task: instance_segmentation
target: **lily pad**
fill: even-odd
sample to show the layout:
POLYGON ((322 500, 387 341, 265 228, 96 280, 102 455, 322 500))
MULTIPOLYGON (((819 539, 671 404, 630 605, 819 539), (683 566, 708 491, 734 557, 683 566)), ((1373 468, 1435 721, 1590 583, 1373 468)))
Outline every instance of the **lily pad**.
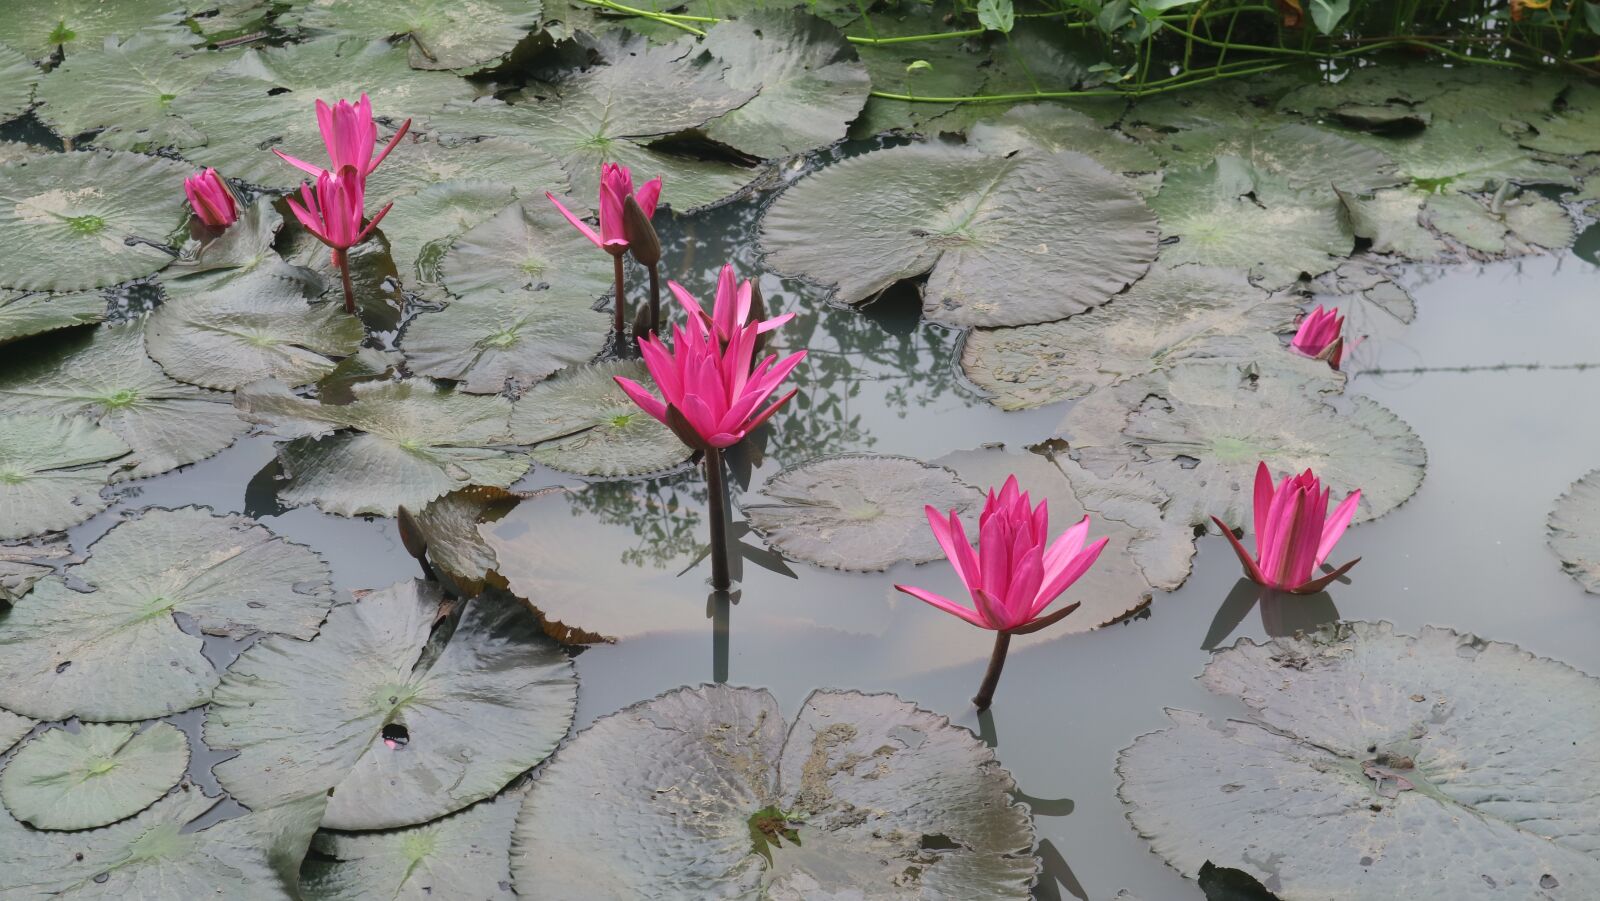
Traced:
POLYGON ((479 532, 479 525, 497 521, 522 501, 538 495, 511 492, 500 488, 475 486, 457 490, 434 500, 413 517, 427 548, 427 555, 431 564, 449 576, 461 594, 470 595, 481 593, 498 564, 493 549, 486 544, 479 532))
POLYGON ((32 414, 0 414, 0 539, 21 538, 70 527, 105 509, 109 502, 100 495, 122 464, 111 462, 128 454, 128 447, 116 435, 85 418, 32 414))
POLYGON ((150 275, 171 262, 173 257, 158 246, 179 226, 184 179, 192 170, 177 161, 127 153, 81 152, 28 157, 0 167, 0 284, 23 290, 69 291, 96 288, 150 275))
POLYGON ((1019 325, 1063 318, 1101 304, 1145 273, 1155 256, 1157 231, 1153 216, 1128 183, 1085 156, 1071 152, 998 156, 942 144, 916 144, 858 156, 830 166, 788 189, 766 210, 760 241, 772 268, 836 287, 835 300, 855 304, 869 301, 897 282, 928 274, 922 307, 926 318, 953 326, 1019 325))
POLYGON ((252 807, 275 805, 296 797, 327 794, 330 798, 322 826, 333 829, 383 829, 429 821, 495 794, 519 774, 545 760, 566 733, 574 716, 577 686, 572 663, 563 650, 544 635, 534 615, 508 597, 487 595, 466 601, 452 630, 434 631, 444 597, 435 585, 412 581, 367 594, 356 603, 335 608, 315 643, 271 637, 244 652, 228 671, 206 716, 205 737, 209 747, 237 749, 240 754, 214 767, 219 779, 235 798, 252 807))
POLYGON ((1502 119, 1480 110, 1466 110, 1448 117, 1437 117, 1427 129, 1417 135, 1402 137, 1351 132, 1350 138, 1381 150, 1397 163, 1400 173, 1429 190, 1440 191, 1474 191, 1485 190, 1502 181, 1569 183, 1570 175, 1561 164, 1545 160, 1523 147, 1507 133, 1502 119))
POLYGON ((284 541, 252 520, 238 515, 214 516, 201 507, 151 511, 119 524, 93 545, 89 561, 66 570, 68 575, 94 590, 76 591, 59 578, 47 578, 0 617, 0 707, 43 720, 131 721, 163 716, 207 702, 220 677, 202 651, 204 634, 241 638, 256 632, 281 633, 302 641, 314 636, 332 600, 328 567, 311 549, 284 541), (182 614, 198 629, 195 634, 181 629, 173 615, 182 614))
POLYGON ((892 695, 821 691, 811 694, 785 739, 782 710, 767 690, 710 685, 676 690, 598 720, 561 752, 530 791, 517 822, 512 849, 512 875, 521 892, 563 897, 637 897, 646 896, 808 898, 830 897, 1027 899, 1039 870, 1031 816, 1009 796, 1016 785, 985 745, 969 732, 892 695))
MULTIPOLYGON (((71 548, 64 533, 56 533, 43 539, 28 543, 0 545, 0 605, 10 604, 29 592, 36 583, 53 572, 52 561, 71 557, 71 548)), ((5 717, 0 716, 0 754, 10 745, 5 740, 7 733, 4 725, 5 717)))
POLYGON ((0 164, 10 163, 15 161, 44 155, 53 152, 46 148, 35 144, 14 141, 0 140, 0 164))
POLYGON ((1247 640, 1215 655, 1200 678, 1208 690, 1250 707, 1253 719, 1212 722, 1201 714, 1169 709, 1172 727, 1142 736, 1120 754, 1121 798, 1133 807, 1128 817, 1158 855, 1192 878, 1206 859, 1263 878, 1285 899, 1443 897, 1467 900, 1538 896, 1559 887, 1581 893, 1600 879, 1599 836, 1585 799, 1600 795, 1600 771, 1591 766, 1593 744, 1600 733, 1591 712, 1600 701, 1600 682, 1559 662, 1534 656, 1514 646, 1429 626, 1415 636, 1396 635, 1390 625, 1356 622, 1258 645, 1247 640))
POLYGON ((963 370, 972 381, 991 393, 991 401, 1005 410, 1018 410, 1082 397, 1099 388, 1185 360, 1216 360, 1240 364, 1276 360, 1288 352, 1276 335, 1293 330, 1299 310, 1289 297, 1270 294, 1250 284, 1241 273, 1187 265, 1156 269, 1106 305, 1062 321, 1005 329, 975 329, 967 335, 961 358, 963 370))
POLYGON ((1528 193, 1509 200, 1493 199, 1488 205, 1469 195, 1456 193, 1436 196, 1429 199, 1423 213, 1424 219, 1439 231, 1457 240, 1469 249, 1485 255, 1501 255, 1529 250, 1528 245, 1537 245, 1549 248, 1561 248, 1570 245, 1574 236, 1572 221, 1560 204, 1536 194, 1528 193))
POLYGON ((409 63, 415 69, 470 69, 505 57, 540 24, 540 0, 474 0, 468 4, 450 0, 297 0, 286 18, 307 28, 354 35, 372 40, 400 37, 409 39, 409 63))
POLYGON ((477 291, 454 300, 442 311, 422 314, 407 325, 400 342, 415 373, 459 382, 459 389, 471 393, 500 393, 509 384, 523 390, 564 368, 589 362, 603 349, 611 324, 609 316, 593 309, 594 298, 573 292, 551 290, 536 292, 477 291))
POLYGON ((248 427, 234 412, 227 395, 172 381, 145 353, 144 324, 136 322, 112 326, 104 325, 66 347, 32 347, 9 358, 8 372, 0 376, 0 412, 21 412, 86 417, 119 436, 132 450, 131 467, 119 472, 114 481, 152 476, 210 457, 232 444, 248 427))
POLYGON ((305 270, 285 264, 274 248, 276 237, 283 224, 283 219, 267 196, 240 209, 238 220, 219 236, 206 241, 190 240, 180 248, 178 259, 161 273, 163 291, 170 297, 203 292, 263 270, 272 271, 281 276, 311 281, 305 270))
POLYGON ((1565 89, 1557 103, 1558 110, 1533 118, 1529 123, 1535 132, 1520 139, 1523 146, 1551 154, 1572 155, 1600 151, 1600 89, 1584 83, 1576 83, 1565 89))
POLYGON ((1005 154, 1033 147, 1045 152, 1074 151, 1085 154, 1112 172, 1120 173, 1135 181, 1142 195, 1152 195, 1160 185, 1162 164, 1148 148, 1120 133, 1109 129, 1085 113, 1055 104, 1036 103, 1013 106, 998 117, 976 123, 968 132, 968 143, 990 153, 1005 154))
POLYGON ((517 402, 511 416, 511 433, 517 443, 534 445, 532 459, 563 472, 612 478, 661 472, 687 461, 692 452, 667 427, 640 410, 615 382, 613 376, 629 377, 654 393, 655 385, 642 361, 601 363, 574 369, 534 387, 517 402))
POLYGON ((1233 156, 1245 161, 1256 172, 1273 176, 1291 189, 1330 199, 1333 188, 1361 194, 1401 183, 1394 161, 1383 152, 1315 126, 1297 123, 1268 128, 1206 128, 1174 133, 1159 145, 1160 152, 1175 166, 1200 167, 1221 156, 1233 156))
POLYGON ((1363 489, 1354 521, 1365 522, 1387 513, 1409 498, 1421 484, 1426 458, 1424 447, 1410 427, 1390 410, 1363 396, 1350 396, 1337 409, 1326 397, 1330 383, 1288 368, 1263 368, 1258 376, 1231 364, 1189 362, 1100 391, 1071 408, 1057 432, 1070 444, 1072 457, 1091 471, 1106 476, 1126 468, 1145 475, 1172 498, 1164 516, 1178 523, 1204 526, 1213 515, 1236 527, 1248 521, 1255 466, 1262 460, 1277 474, 1313 469, 1337 497, 1363 489))
POLYGON ((1600 470, 1595 470, 1576 481, 1557 501, 1548 518, 1549 546, 1561 560, 1562 568, 1589 592, 1600 595, 1600 470))
POLYGON ((158 30, 176 26, 181 21, 180 4, 169 0, 119 0, 109 3, 104 0, 37 0, 33 2, 6 4, 0 8, 0 40, 36 59, 48 57, 59 48, 69 58, 86 49, 99 47, 107 37, 131 38, 143 29, 158 30))
POLYGON ((1431 195, 1409 187, 1378 191, 1369 197, 1341 191, 1338 195, 1350 228, 1353 234, 1370 242, 1370 250, 1375 253, 1392 253, 1413 261, 1436 261, 1448 252, 1447 245, 1421 222, 1422 207, 1431 195))
POLYGON ((65 140, 98 130, 91 140, 94 146, 118 150, 182 149, 205 143, 206 135, 170 112, 173 100, 198 88, 210 73, 234 58, 237 54, 192 49, 192 42, 178 31, 141 32, 120 43, 108 40, 105 45, 70 55, 63 64, 42 79, 36 96, 42 105, 36 115, 65 140))
POLYGON ((41 74, 32 61, 11 47, 0 43, 0 121, 10 120, 20 115, 30 107, 33 101, 34 88, 41 74))
POLYGON ((474 226, 492 217, 515 199, 516 195, 499 183, 474 179, 434 184, 414 194, 398 198, 397 207, 402 215, 383 221, 383 232, 389 243, 391 254, 402 279, 419 287, 440 282, 440 264, 453 239, 474 226))
POLYGON ((884 570, 899 562, 923 563, 944 556, 928 527, 925 506, 968 513, 982 502, 982 492, 965 483, 949 470, 907 457, 851 454, 817 459, 777 473, 766 482, 759 494, 741 505, 753 528, 786 557, 837 569, 862 572, 884 570))
POLYGON ((728 66, 724 79, 734 88, 760 90, 752 100, 716 119, 706 127, 707 136, 752 156, 766 158, 787 157, 841 140, 866 101, 872 86, 868 70, 834 25, 799 10, 757 11, 724 21, 709 30, 704 45, 728 66))
POLYGON ((0 796, 13 817, 40 829, 73 830, 104 826, 136 814, 162 797, 185 773, 190 755, 186 736, 170 723, 157 722, 141 732, 133 725, 81 725, 75 733, 55 727, 31 739, 18 750, 0 776, 0 796))
POLYGON ((614 289, 613 265, 543 197, 510 205, 457 238, 440 262, 442 280, 449 292, 461 298, 478 293, 518 290, 556 292, 565 296, 595 301, 614 289))
POLYGON ((0 298, 0 344, 20 338, 55 330, 97 323, 105 319, 107 303, 105 298, 100 292, 76 292, 63 295, 35 294, 21 294, 0 298))
MULTIPOLYGON (((500 185, 505 193, 501 208, 519 196, 543 198, 543 192, 548 191, 561 198, 570 191, 565 171, 552 155, 527 143, 507 138, 486 138, 481 140, 447 142, 411 135, 400 142, 367 181, 367 195, 372 198, 395 198, 418 193, 444 182, 500 185)), ((573 200, 568 206, 578 212, 587 209, 584 203, 573 200)))
POLYGON ((0 709, 0 754, 4 753, 36 726, 36 721, 0 709))

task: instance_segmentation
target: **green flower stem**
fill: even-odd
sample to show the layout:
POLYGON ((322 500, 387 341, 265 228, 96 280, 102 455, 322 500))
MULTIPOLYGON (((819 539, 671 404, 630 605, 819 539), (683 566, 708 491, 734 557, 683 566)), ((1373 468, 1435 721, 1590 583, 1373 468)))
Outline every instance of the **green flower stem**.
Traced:
POLYGON ((629 6, 609 0, 582 0, 582 2, 627 15, 635 16, 659 22, 665 25, 677 28, 697 36, 706 36, 704 31, 687 23, 692 22, 704 22, 713 23, 720 20, 714 18, 664 13, 659 13, 629 6))
POLYGON ((1222 79, 1262 73, 1284 68, 1288 63, 1276 63, 1212 74, 1205 77, 1179 80, 1172 83, 1153 82, 1141 89, 1098 89, 1082 91, 1044 91, 1007 94, 939 97, 911 95, 872 91, 871 95, 879 98, 910 102, 951 103, 1012 102, 1043 99, 1064 99, 1094 97, 1115 97, 1134 98, 1188 88, 1195 85, 1222 79))

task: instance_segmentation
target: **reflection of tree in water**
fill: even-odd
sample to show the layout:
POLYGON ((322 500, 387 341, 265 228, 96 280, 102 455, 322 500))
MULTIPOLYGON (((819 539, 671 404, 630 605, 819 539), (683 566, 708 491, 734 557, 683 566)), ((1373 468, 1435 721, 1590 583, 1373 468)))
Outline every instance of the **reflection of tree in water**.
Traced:
POLYGON ((592 517, 604 525, 626 527, 638 538, 634 546, 622 548, 619 559, 626 565, 663 569, 696 555, 703 542, 703 511, 706 499, 704 483, 697 470, 641 481, 617 481, 592 483, 585 489, 566 493, 574 517, 592 517))

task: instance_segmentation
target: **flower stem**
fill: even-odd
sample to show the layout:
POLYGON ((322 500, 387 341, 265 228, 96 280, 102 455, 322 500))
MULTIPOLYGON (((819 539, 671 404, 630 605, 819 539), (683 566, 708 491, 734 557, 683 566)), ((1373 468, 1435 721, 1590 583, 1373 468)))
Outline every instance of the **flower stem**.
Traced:
POLYGON ((979 712, 989 709, 1007 657, 1011 636, 1008 631, 997 631, 994 647, 988 667, 977 695, 972 700, 979 712))
POLYGON ((659 333, 661 329, 659 263, 649 267, 650 293, 650 314, 651 328, 653 332, 659 333))
POLYGON ((344 293, 346 314, 356 315, 355 294, 351 276, 347 249, 334 249, 332 258, 339 269, 344 293))
POLYGON ((704 462, 709 495, 708 512, 710 523, 710 545, 712 565, 712 588, 718 591, 725 591, 731 586, 726 535, 725 513, 726 502, 723 472, 723 453, 721 448, 711 448, 705 452, 704 462))
POLYGON ((624 274, 624 262, 622 253, 613 253, 614 266, 615 298, 614 331, 619 352, 626 348, 626 334, 624 274))

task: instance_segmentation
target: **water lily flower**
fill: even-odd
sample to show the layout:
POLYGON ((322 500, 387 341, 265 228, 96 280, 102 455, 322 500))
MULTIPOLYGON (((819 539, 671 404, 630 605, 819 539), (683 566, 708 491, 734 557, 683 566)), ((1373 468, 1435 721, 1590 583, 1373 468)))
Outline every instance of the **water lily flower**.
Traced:
MULTIPOLYGON (((619 347, 623 346, 623 337, 626 323, 623 257, 630 248, 625 209, 626 202, 632 197, 647 224, 656 209, 662 185, 660 176, 651 180, 635 191, 630 170, 619 164, 605 162, 602 166, 599 193, 599 234, 548 191, 546 196, 566 219, 593 243, 613 257, 614 264, 615 302, 613 332, 619 347)), ((653 283, 658 278, 656 268, 650 265, 653 283)), ((654 310, 660 309, 657 298, 652 301, 654 310)), ((657 315, 652 312, 652 324, 656 324, 657 315)))
POLYGON ((392 201, 364 224, 364 188, 363 179, 348 171, 343 177, 324 171, 318 174, 315 195, 310 185, 302 184, 299 203, 292 196, 287 198, 288 206, 301 224, 317 238, 332 249, 333 262, 339 267, 345 293, 346 312, 355 314, 354 292, 349 272, 348 249, 359 244, 367 238, 393 206, 392 201))
MULTIPOLYGON (((1335 370, 1339 369, 1346 346, 1342 334, 1345 318, 1336 308, 1326 310, 1319 304, 1302 321, 1290 345, 1305 356, 1326 360, 1335 370)), ((1354 350, 1355 343, 1348 348, 1354 350)))
POLYGON ((409 130, 411 119, 406 119, 377 158, 372 159, 377 141, 377 131, 369 98, 364 92, 354 106, 342 99, 332 106, 319 99, 315 103, 317 118, 330 163, 327 169, 298 159, 273 147, 273 152, 286 162, 314 176, 326 171, 342 176, 346 168, 352 169, 363 183, 368 175, 376 169, 409 130))
POLYGON ((1320 567, 1351 522, 1362 493, 1356 489, 1329 515, 1327 511, 1331 493, 1309 469, 1299 475, 1287 476, 1275 487, 1265 462, 1258 464, 1254 490, 1254 524, 1257 552, 1253 558, 1229 528, 1218 518, 1212 517, 1232 545, 1249 578, 1261 585, 1295 594, 1315 594, 1359 563, 1359 557, 1320 577, 1313 578, 1316 568, 1320 567))
POLYGON ((185 179, 184 187, 185 192, 197 218, 205 225, 212 228, 224 229, 238 220, 238 206, 232 191, 214 168, 208 168, 185 179))
MULTIPOLYGON (((668 281, 668 287, 692 320, 700 322, 702 327, 714 332, 720 341, 727 343, 750 321, 753 305, 754 290, 751 280, 739 281, 730 263, 721 269, 712 313, 708 316, 697 300, 677 281, 668 281)), ((757 311, 758 318, 756 322, 757 334, 763 334, 773 330, 793 319, 795 314, 790 313, 769 319, 759 319, 765 311, 757 311)))

